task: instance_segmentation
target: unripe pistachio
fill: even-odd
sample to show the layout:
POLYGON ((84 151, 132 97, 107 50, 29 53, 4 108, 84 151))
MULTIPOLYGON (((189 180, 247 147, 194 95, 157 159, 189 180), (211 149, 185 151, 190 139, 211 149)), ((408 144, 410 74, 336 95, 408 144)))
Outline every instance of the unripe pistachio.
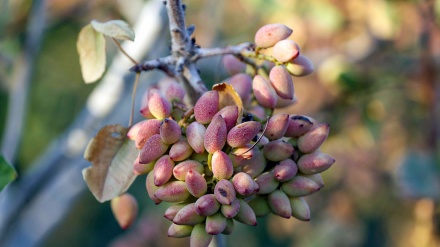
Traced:
POLYGON ((172 223, 169 228, 168 231, 168 237, 181 238, 190 236, 193 229, 193 226, 185 225, 179 225, 172 223))
POLYGON ((201 216, 196 212, 196 208, 195 203, 190 203, 177 212, 173 220, 173 223, 180 225, 191 225, 193 226, 197 224, 201 223, 205 220, 205 216, 201 216))
POLYGON ((293 31, 288 27, 283 24, 267 24, 262 27, 256 32, 255 37, 255 44, 257 47, 266 48, 274 46, 276 43, 282 40, 286 39, 291 35, 293 31))
POLYGON ((194 107, 194 115, 196 119, 196 121, 202 124, 206 124, 210 123, 214 115, 218 112, 219 108, 219 96, 218 91, 214 90, 212 90, 204 93, 197 101, 194 107))
POLYGON ((294 41, 285 39, 287 40, 282 40, 278 42, 274 45, 272 53, 273 57, 279 61, 280 62, 287 62, 298 57, 300 54, 300 48, 298 44, 294 41))
POLYGON ((276 190, 279 185, 279 181, 276 180, 273 172, 267 172, 263 173, 257 177, 256 177, 255 181, 258 185, 259 187, 259 191, 256 193, 259 194, 268 194, 276 190))
POLYGON ((262 217, 270 213, 271 211, 266 197, 264 196, 254 196, 248 203, 249 205, 252 209, 257 217, 262 217))
POLYGON ((288 158, 295 153, 295 151, 293 147, 288 143, 287 143, 280 139, 269 142, 267 145, 264 146, 263 151, 264 155, 268 160, 275 161, 280 161, 284 160, 288 158))
POLYGON ((236 193, 234 188, 231 182, 225 179, 223 179, 216 183, 214 190, 214 194, 218 202, 222 204, 230 205, 236 198, 236 193))
POLYGON ((295 197, 298 197, 310 195, 320 190, 320 186, 317 183, 310 179, 302 176, 296 176, 290 180, 283 183, 282 184, 281 188, 287 195, 295 197))
POLYGON ((192 231, 190 239, 190 246, 193 247, 208 247, 213 237, 213 235, 208 234, 205 229, 205 225, 206 224, 203 223, 195 225, 192 231))
POLYGON ((252 140, 257 134, 261 129, 261 125, 259 122, 253 121, 248 121, 235 126, 229 132, 227 136, 227 142, 229 146, 234 147, 242 147, 252 141, 252 140))
POLYGON ((180 140, 181 134, 181 129, 177 122, 172 119, 165 118, 162 122, 160 126, 160 135, 164 143, 170 145, 175 143, 180 140))
POLYGON ((139 175, 143 175, 148 173, 154 169, 155 161, 151 162, 147 164, 140 164, 139 161, 139 154, 133 165, 133 170, 134 174, 139 175))
POLYGON ((276 106, 277 100, 277 94, 275 90, 272 86, 264 77, 260 75, 256 75, 253 79, 252 87, 253 89, 254 95, 256 99, 260 105, 266 108, 273 108, 276 106))
POLYGON ((317 173, 316 174, 304 175, 306 174, 301 175, 312 180, 317 183, 320 187, 320 188, 324 187, 324 182, 322 177, 321 174, 317 173))
POLYGON ((190 195, 190 194, 186 186, 185 182, 179 181, 171 181, 158 188, 154 195, 158 198, 163 201, 170 202, 180 202, 186 200, 190 195))
POLYGON ((219 211, 221 205, 217 200, 214 194, 206 194, 197 199, 196 203, 195 201, 196 209, 197 213, 202 216, 207 216, 212 215, 219 211))
POLYGON ((147 140, 152 136, 160 133, 160 127, 161 121, 157 119, 149 119, 143 121, 138 124, 140 124, 139 129, 135 138, 136 146, 140 150, 144 145, 147 140))
POLYGON ((185 160, 189 158, 193 152, 193 150, 191 146, 190 146, 188 142, 185 138, 181 138, 178 142, 174 143, 171 147, 169 153, 170 158, 175 161, 181 161, 185 160))
POLYGON ((156 203, 154 204, 158 204, 162 202, 162 200, 156 197, 155 194, 159 187, 157 187, 154 183, 154 173, 151 172, 147 174, 146 181, 146 187, 149 197, 156 203))
POLYGON ((171 221, 173 221, 174 218, 180 209, 181 209, 189 204, 190 203, 181 203, 177 204, 174 204, 169 207, 168 208, 165 212, 164 215, 165 218, 171 221))
POLYGON ((111 207, 113 214, 115 217, 119 225, 122 229, 126 229, 135 221, 137 214, 138 209, 138 205, 136 200, 131 194, 125 193, 111 200, 111 207))
POLYGON ((289 62, 286 66, 287 69, 290 74, 294 76, 304 76, 308 75, 314 71, 314 66, 311 60, 304 56, 301 55, 289 62))
POLYGON ((284 99, 292 100, 294 95, 294 89, 293 81, 291 76, 284 65, 279 65, 272 68, 269 73, 269 78, 270 82, 277 94, 279 96, 284 99))
POLYGON ((290 117, 289 124, 287 130, 285 134, 286 137, 298 137, 304 134, 313 127, 313 122, 307 117, 300 115, 293 115, 290 117))
POLYGON ((240 199, 238 199, 240 203, 240 209, 236 216, 235 215, 234 219, 244 224, 250 225, 253 226, 257 225, 256 216, 254 212, 250 206, 244 200, 240 199))
POLYGON ((227 154, 220 150, 217 150, 212 156, 211 163, 212 167, 212 171, 215 178, 219 180, 224 179, 230 179, 233 173, 233 165, 231 159, 229 158, 227 154))
POLYGON ((170 102, 164 97, 159 93, 153 93, 149 95, 148 106, 149 110, 154 117, 161 120, 169 116, 170 115, 172 106, 170 102))
POLYGON ((169 146, 162 142, 160 135, 161 134, 155 134, 148 139, 143 147, 140 152, 139 157, 139 162, 142 164, 146 164, 151 162, 157 159, 163 155, 167 151, 169 146))
POLYGON ((304 174, 311 174, 320 173, 330 168, 335 161, 335 159, 328 155, 319 151, 315 151, 315 152, 308 154, 303 155, 298 161, 298 167, 300 171, 304 174))
POLYGON ((233 76, 229 79, 228 83, 231 84, 237 93, 241 98, 243 103, 243 105, 247 105, 250 101, 251 97, 252 83, 252 79, 248 74, 244 73, 240 73, 233 76))
POLYGON ((193 149, 196 153, 203 153, 205 150, 204 141, 206 129, 202 124, 197 122, 192 122, 188 127, 186 131, 186 134, 187 140, 189 144, 193 149))
POLYGON ((258 189, 258 184, 255 183, 251 176, 250 177, 247 173, 241 172, 238 173, 233 176, 232 181, 232 182, 237 193, 242 194, 240 195, 248 196, 254 194, 259 188, 258 189))
POLYGON ((298 170, 297 164, 291 159, 287 159, 283 161, 282 161, 274 167, 274 170, 273 170, 275 178, 276 179, 281 182, 283 182, 289 180, 295 176, 297 174, 298 170))
POLYGON ((263 172, 266 167, 267 163, 267 161, 264 157, 263 153, 258 149, 253 148, 255 149, 252 158, 248 160, 248 164, 247 162, 243 167, 242 165, 242 171, 248 174, 253 178, 254 178, 263 172))
POLYGON ((292 211, 292 216, 300 220, 305 221, 309 221, 310 219, 310 210, 308 205, 304 198, 300 197, 290 197, 289 199, 292 211))
POLYGON ((318 149, 328 136, 329 132, 329 124, 323 123, 324 124, 315 125, 308 131, 303 135, 298 138, 298 149, 303 153, 311 153, 318 149))
POLYGON ((226 220, 227 224, 225 229, 222 233, 222 234, 227 235, 229 235, 233 232, 234 228, 234 220, 232 219, 226 218, 226 220))
POLYGON ((221 213, 227 218, 231 218, 235 217, 240 209, 240 201, 237 199, 230 204, 231 205, 227 205, 225 204, 221 205, 221 213))
POLYGON ((214 118, 218 115, 220 115, 222 116, 224 120, 226 125, 227 131, 228 132, 236 125, 238 116, 238 107, 234 105, 230 105, 232 106, 227 106, 223 108, 219 111, 216 114, 213 118, 214 118))
POLYGON ((246 68, 246 64, 242 62, 233 55, 227 54, 229 55, 224 55, 222 59, 223 65, 228 73, 231 75, 232 75, 245 71, 246 68))
POLYGON ((173 175, 174 161, 172 161, 168 155, 164 155, 156 161, 153 172, 154 174, 154 184, 157 186, 161 186, 168 182, 172 176, 173 175))
POLYGON ((215 151, 220 150, 222 149, 226 142, 227 131, 226 124, 222 116, 221 115, 217 115, 216 117, 212 119, 211 123, 208 126, 205 133, 204 145, 206 150, 210 153, 214 153, 215 151))
POLYGON ((292 212, 288 196, 283 191, 279 190, 275 190, 275 191, 268 195, 268 203, 270 208, 272 212, 273 213, 277 215, 287 219, 291 217, 292 212))
POLYGON ((187 184, 187 188, 191 195, 192 195, 197 198, 203 195, 207 192, 207 184, 205 178, 199 173, 195 171, 191 170, 189 170, 186 175, 185 182, 187 184))
POLYGON ((248 144, 242 147, 232 149, 228 156, 231 160, 233 164, 234 168, 236 168, 248 164, 250 159, 253 157, 256 149, 254 148, 250 150, 251 144, 248 144), (248 150, 250 151, 246 152, 248 150))
POLYGON ((181 181, 185 181, 185 178, 188 172, 191 170, 195 171, 201 174, 202 174, 204 170, 204 166, 200 163, 198 161, 192 160, 186 160, 176 165, 173 170, 173 174, 175 178, 181 181))
POLYGON ((222 214, 221 212, 217 212, 216 214, 209 216, 206 218, 205 229, 208 234, 212 235, 216 235, 223 232, 226 228, 227 223, 226 219, 222 214))
POLYGON ((286 132, 289 122, 289 115, 287 114, 282 113, 274 115, 270 118, 265 132, 264 133, 265 136, 270 140, 274 140, 282 138, 286 132))

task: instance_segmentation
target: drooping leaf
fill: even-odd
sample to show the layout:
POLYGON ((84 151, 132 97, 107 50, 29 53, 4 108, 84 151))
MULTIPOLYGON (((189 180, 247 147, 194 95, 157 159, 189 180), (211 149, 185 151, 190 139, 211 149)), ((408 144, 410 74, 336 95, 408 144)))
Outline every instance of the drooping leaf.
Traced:
POLYGON ((2 191, 5 186, 17 178, 17 174, 14 168, 7 162, 3 156, 0 156, 0 191, 2 191))
POLYGON ((128 129, 118 125, 109 125, 102 128, 90 142, 87 147, 84 156, 85 159, 89 160, 93 165, 82 170, 83 177, 91 191, 98 201, 102 202, 110 200, 125 192, 130 186, 136 177, 133 171, 133 164, 139 153, 135 146, 134 142, 126 137, 128 129))
POLYGON ((219 95, 219 109, 221 109, 227 106, 233 105, 237 106, 238 110, 238 113, 237 124, 242 122, 241 121, 243 112, 243 105, 242 101, 240 97, 233 87, 229 84, 225 83, 219 83, 214 85, 212 89, 218 91, 219 95))
POLYGON ((134 31, 125 21, 119 20, 112 20, 104 23, 93 20, 91 24, 95 30, 103 34, 113 38, 125 40, 129 40, 134 41, 135 35, 134 31))
POLYGON ((106 62, 105 44, 105 40, 104 35, 98 32, 90 25, 83 27, 79 34, 77 42, 77 50, 79 54, 81 70, 83 78, 86 83, 91 83, 96 81, 101 78, 105 70, 106 62))

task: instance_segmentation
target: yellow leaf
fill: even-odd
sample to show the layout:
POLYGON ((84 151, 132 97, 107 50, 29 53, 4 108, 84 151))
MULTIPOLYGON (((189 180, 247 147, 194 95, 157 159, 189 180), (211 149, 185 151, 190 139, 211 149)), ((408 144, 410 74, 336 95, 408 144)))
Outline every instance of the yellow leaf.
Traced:
POLYGON ((235 90, 230 84, 224 83, 219 83, 214 85, 212 89, 218 91, 219 95, 219 109, 221 109, 227 106, 234 105, 238 107, 238 113, 237 124, 242 122, 241 121, 243 112, 243 104, 241 98, 235 90))
POLYGON ((95 30, 103 34, 112 38, 120 39, 125 40, 129 40, 134 41, 135 35, 135 34, 132 28, 125 22, 121 20, 113 20, 103 23, 93 20, 91 24, 95 30))
POLYGON ((105 40, 104 35, 94 30, 90 24, 81 29, 79 34, 77 42, 77 50, 79 54, 81 70, 83 78, 86 83, 91 83, 96 81, 101 78, 105 70, 106 61, 105 46, 105 40))
POLYGON ((91 167, 83 169, 83 177, 91 191, 98 201, 102 202, 110 200, 125 192, 130 186, 136 177, 133 171, 133 164, 139 153, 135 146, 134 141, 128 139, 126 136, 128 129, 118 125, 109 125, 102 128, 90 142, 87 147, 83 157, 92 163, 91 167))

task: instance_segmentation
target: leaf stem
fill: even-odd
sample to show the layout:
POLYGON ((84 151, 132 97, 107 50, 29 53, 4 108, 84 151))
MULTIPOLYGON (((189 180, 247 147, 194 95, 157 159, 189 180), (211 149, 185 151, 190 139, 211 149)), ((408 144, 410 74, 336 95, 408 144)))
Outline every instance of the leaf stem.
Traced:
POLYGON ((139 63, 135 60, 129 55, 128 54, 122 47, 120 43, 117 39, 113 38, 112 39, 117 46, 120 51, 133 63, 136 65, 139 63))
POLYGON ((136 93, 139 82, 140 72, 137 72, 136 75, 134 84, 132 93, 131 106, 131 110, 130 115, 129 122, 128 126, 131 127, 133 123, 134 114, 134 110, 135 98, 136 93))

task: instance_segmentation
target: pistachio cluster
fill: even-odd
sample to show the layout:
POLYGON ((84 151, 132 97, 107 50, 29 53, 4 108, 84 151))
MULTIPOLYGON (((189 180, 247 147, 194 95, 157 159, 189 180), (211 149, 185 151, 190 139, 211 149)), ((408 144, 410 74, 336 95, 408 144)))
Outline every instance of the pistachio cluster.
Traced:
MULTIPOLYGON (((235 221, 250 225, 257 225, 256 218, 271 213, 286 218, 294 217, 306 221, 310 219, 309 207, 303 197, 315 193, 324 185, 320 173, 329 168, 336 160, 318 150, 329 134, 329 125, 319 123, 310 117, 280 113, 266 119, 266 115, 272 115, 272 110, 295 103, 292 75, 302 76, 311 72, 313 67, 308 59, 300 55, 299 46, 293 41, 287 39, 293 31, 280 23, 263 26, 256 34, 255 39, 256 49, 254 55, 260 50, 272 47, 272 56, 264 55, 263 59, 275 62, 275 66, 270 66, 268 76, 261 67, 253 74, 243 73, 247 65, 233 56, 225 56, 224 61, 225 67, 232 75, 227 81, 241 105, 226 103, 224 93, 215 89, 204 93, 197 101, 193 108, 187 110, 184 103, 185 91, 180 84, 171 79, 164 80, 156 88, 151 88, 146 92, 140 114, 148 118, 129 129, 128 137, 135 141, 140 153, 134 165, 135 174, 147 174, 146 186, 149 197, 157 204, 163 201, 173 203, 166 211, 164 217, 173 222, 167 231, 170 237, 184 237, 191 236, 191 246, 207 246, 215 234, 230 234, 233 230, 235 221)), ((251 59, 262 59, 258 55, 251 59)))

